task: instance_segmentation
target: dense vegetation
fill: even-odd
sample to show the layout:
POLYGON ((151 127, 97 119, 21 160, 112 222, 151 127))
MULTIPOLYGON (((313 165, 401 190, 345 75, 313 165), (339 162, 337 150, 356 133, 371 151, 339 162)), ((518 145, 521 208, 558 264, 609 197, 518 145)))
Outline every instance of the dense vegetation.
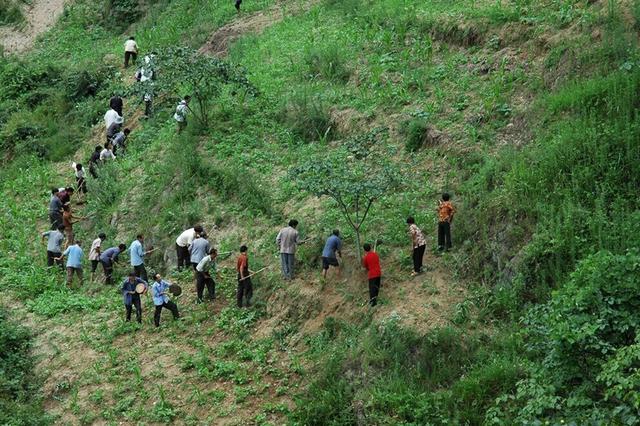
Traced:
MULTIPOLYGON (((640 85, 640 2, 495 1, 326 0, 303 6, 265 0, 246 3, 245 17, 236 18, 228 2, 209 0, 120 1, 94 2, 79 0, 70 5, 58 24, 27 56, 0 58, 0 143, 4 161, 0 177, 3 197, 0 252, 0 282, 12 299, 51 324, 71 324, 87 316, 110 325, 83 324, 80 340, 96 354, 95 365, 64 381, 56 398, 85 424, 99 419, 168 422, 183 416, 191 424, 213 414, 198 407, 216 404, 218 417, 231 415, 260 423, 325 424, 529 424, 535 421, 630 424, 640 422, 638 409, 640 222, 637 196, 640 179, 638 96, 640 85), (243 312, 224 305, 212 319, 205 308, 194 308, 185 321, 137 340, 138 329, 111 319, 121 306, 111 290, 93 286, 78 290, 62 288, 60 279, 32 260, 43 250, 33 243, 34 223, 43 228, 47 187, 72 181, 67 164, 85 160, 103 137, 96 129, 112 93, 127 94, 125 113, 133 129, 128 155, 102 168, 100 180, 92 181, 86 212, 93 220, 78 232, 85 242, 100 230, 108 233, 111 243, 130 240, 141 230, 166 253, 156 253, 149 262, 182 283, 191 276, 170 271, 174 234, 196 222, 217 226, 216 241, 222 251, 237 249, 239 241, 250 241, 256 267, 272 263, 273 232, 287 217, 298 217, 304 234, 316 237, 298 254, 303 275, 314 284, 321 238, 339 223, 348 244, 346 259, 355 268, 355 238, 384 240, 380 250, 390 285, 383 287, 383 300, 416 285, 435 295, 430 283, 401 279, 407 265, 403 219, 412 213, 427 231, 436 221, 432 206, 441 190, 452 191, 460 211, 454 226, 455 251, 430 264, 453 281, 464 280, 466 299, 452 306, 449 326, 412 329, 397 315, 326 316, 320 332, 304 332, 306 322, 322 312, 322 292, 312 301, 294 285, 283 284, 274 270, 258 281, 256 310, 243 312), (248 33, 234 42, 225 61, 192 59, 199 65, 223 71, 235 84, 215 80, 195 109, 200 118, 179 136, 168 119, 180 96, 198 89, 169 54, 179 44, 185 62, 222 24, 239 18, 248 33), (125 28, 146 51, 156 50, 164 62, 153 119, 139 120, 141 106, 129 73, 121 70, 119 56, 125 28), (370 190, 363 157, 375 152, 371 173, 392 169, 398 181, 381 193, 356 234, 333 197, 311 198, 329 193, 322 177, 349 196, 370 190), (179 359, 180 384, 164 374, 144 371, 145 355, 179 359), (246 17, 260 9, 283 14, 263 29, 246 17), (191 409, 165 396, 168 383, 190 397, 191 409), (139 399, 128 398, 126 385, 132 376, 139 399), (268 335, 251 333, 260 324, 271 324, 268 335), (250 408, 264 394, 269 396, 255 411, 250 408), (154 387, 145 377, 165 383, 154 387)), ((356 314, 361 296, 354 273, 336 290, 356 314)), ((233 278, 220 281, 222 300, 233 300, 233 278)), ((40 419, 37 402, 18 410, 40 419)), ((22 404, 18 390, 7 395, 22 404)))
POLYGON ((0 316, 0 423, 10 425, 32 425, 49 424, 40 405, 39 384, 34 374, 34 360, 30 352, 31 346, 29 331, 24 327, 16 324, 8 318, 7 311, 1 310, 0 316))
POLYGON ((0 25, 13 25, 21 23, 24 19, 23 10, 23 5, 30 3, 25 0, 0 0, 0 25))

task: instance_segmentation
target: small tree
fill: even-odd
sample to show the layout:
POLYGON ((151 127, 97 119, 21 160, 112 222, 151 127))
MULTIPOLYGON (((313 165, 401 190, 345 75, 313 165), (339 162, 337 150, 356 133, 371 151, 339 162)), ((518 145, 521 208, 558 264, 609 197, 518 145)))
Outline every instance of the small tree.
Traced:
POLYGON ((154 54, 154 70, 159 72, 157 80, 152 83, 135 85, 134 90, 142 95, 151 91, 155 94, 166 94, 176 96, 180 96, 187 93, 191 95, 197 107, 192 110, 194 117, 205 127, 209 126, 212 110, 212 104, 220 95, 225 88, 230 88, 233 93, 243 92, 253 95, 257 95, 257 89, 249 81, 243 68, 214 57, 204 55, 190 48, 178 47, 159 51, 154 54))
POLYGON ((355 233, 358 253, 361 257, 361 229, 370 212, 373 205, 377 200, 399 186, 400 180, 400 170, 396 164, 383 160, 384 156, 380 155, 372 155, 373 142, 382 131, 376 130, 365 135, 352 139, 345 145, 326 154, 320 159, 309 160, 291 171, 290 175, 294 180, 299 188, 317 197, 327 196, 334 200, 341 212, 345 220, 355 233))

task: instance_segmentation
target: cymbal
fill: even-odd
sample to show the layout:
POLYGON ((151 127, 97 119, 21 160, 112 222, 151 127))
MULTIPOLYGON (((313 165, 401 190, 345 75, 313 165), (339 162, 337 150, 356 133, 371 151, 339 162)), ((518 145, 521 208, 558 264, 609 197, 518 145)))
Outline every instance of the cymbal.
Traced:
POLYGON ((176 284, 173 284, 169 286, 169 291, 172 295, 177 296, 181 295, 182 291, 182 287, 176 284))

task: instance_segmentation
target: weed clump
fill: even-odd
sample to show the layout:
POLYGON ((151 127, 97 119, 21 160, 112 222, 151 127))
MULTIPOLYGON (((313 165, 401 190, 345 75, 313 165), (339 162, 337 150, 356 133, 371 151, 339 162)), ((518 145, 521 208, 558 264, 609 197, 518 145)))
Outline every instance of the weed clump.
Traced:
POLYGON ((330 81, 344 83, 350 79, 351 71, 347 65, 347 61, 344 56, 344 52, 338 45, 332 44, 323 48, 313 46, 307 49, 304 60, 308 68, 310 76, 323 78, 330 81))
POLYGON ((399 133, 405 140, 405 148, 407 152, 416 152, 425 147, 430 146, 435 146, 441 142, 442 136, 441 132, 433 128, 426 117, 421 116, 417 116, 402 123, 399 129, 399 133))
POLYGON ((288 99, 280 114, 282 122, 293 131, 294 134, 306 142, 323 141, 333 140, 335 133, 328 105, 324 101, 317 97, 310 95, 307 91, 295 93, 288 99))

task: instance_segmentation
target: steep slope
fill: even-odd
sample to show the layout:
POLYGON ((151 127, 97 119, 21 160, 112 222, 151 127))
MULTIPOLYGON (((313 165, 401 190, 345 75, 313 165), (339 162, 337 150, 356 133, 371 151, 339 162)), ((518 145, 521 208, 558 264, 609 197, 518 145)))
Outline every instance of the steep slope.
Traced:
POLYGON ((65 0, 36 0, 26 8, 24 25, 17 29, 11 28, 0 28, 0 45, 5 53, 19 53, 29 49, 32 47, 37 37, 52 27, 55 23, 64 9, 65 0))
POLYGON ((323 1, 289 9, 285 3, 251 2, 238 18, 227 2, 176 0, 158 4, 131 28, 143 49, 158 51, 160 90, 153 119, 141 120, 140 102, 132 92, 131 73, 120 69, 117 57, 123 37, 99 19, 102 14, 94 3, 78 1, 57 29, 47 35, 32 59, 1 63, 3 122, 0 135, 7 167, 2 169, 2 251, 10 254, 0 259, 3 305, 36 329, 45 407, 63 423, 168 422, 191 424, 512 424, 538 421, 634 422, 636 386, 625 380, 635 366, 637 255, 637 189, 638 175, 636 94, 639 80, 635 8, 610 2, 499 3, 495 2, 323 1), (130 241, 141 231, 158 250, 148 260, 148 269, 162 272, 187 290, 178 301, 185 319, 151 329, 148 299, 142 328, 123 323, 120 295, 96 282, 79 289, 63 288, 61 278, 32 260, 42 253, 26 223, 45 228, 46 187, 71 182, 70 161, 86 161, 94 145, 105 139, 100 121, 107 99, 115 92, 125 93, 125 118, 133 131, 127 155, 100 169, 101 179, 89 181, 88 203, 77 208, 92 218, 76 231, 85 242, 104 230, 110 245, 130 241), (362 142, 400 168, 401 185, 378 199, 362 229, 364 240, 381 240, 384 277, 380 307, 366 308, 366 286, 356 254, 355 236, 331 199, 301 192, 291 171, 302 164, 319 163, 345 146, 360 156, 362 142), (224 89, 207 104, 213 118, 208 128, 192 120, 187 131, 177 135, 170 119, 176 100, 194 87, 163 85, 164 51, 178 43, 222 55, 244 67, 258 97, 224 89), (249 243, 253 268, 271 267, 256 278, 254 306, 249 310, 234 309, 233 257, 222 262, 215 304, 194 305, 191 272, 176 272, 173 243, 178 232, 196 223, 204 224, 220 251, 235 251, 241 243, 249 243), (287 218, 300 219, 300 232, 311 240, 298 252, 298 278, 290 283, 280 280, 274 237, 287 218), (455 252, 439 256, 434 249, 435 203, 442 191, 452 191, 459 210, 454 226, 455 252), (319 255, 325 237, 337 226, 344 234, 344 278, 320 281, 319 255), (412 279, 404 219, 413 214, 428 235, 427 273, 412 279))

